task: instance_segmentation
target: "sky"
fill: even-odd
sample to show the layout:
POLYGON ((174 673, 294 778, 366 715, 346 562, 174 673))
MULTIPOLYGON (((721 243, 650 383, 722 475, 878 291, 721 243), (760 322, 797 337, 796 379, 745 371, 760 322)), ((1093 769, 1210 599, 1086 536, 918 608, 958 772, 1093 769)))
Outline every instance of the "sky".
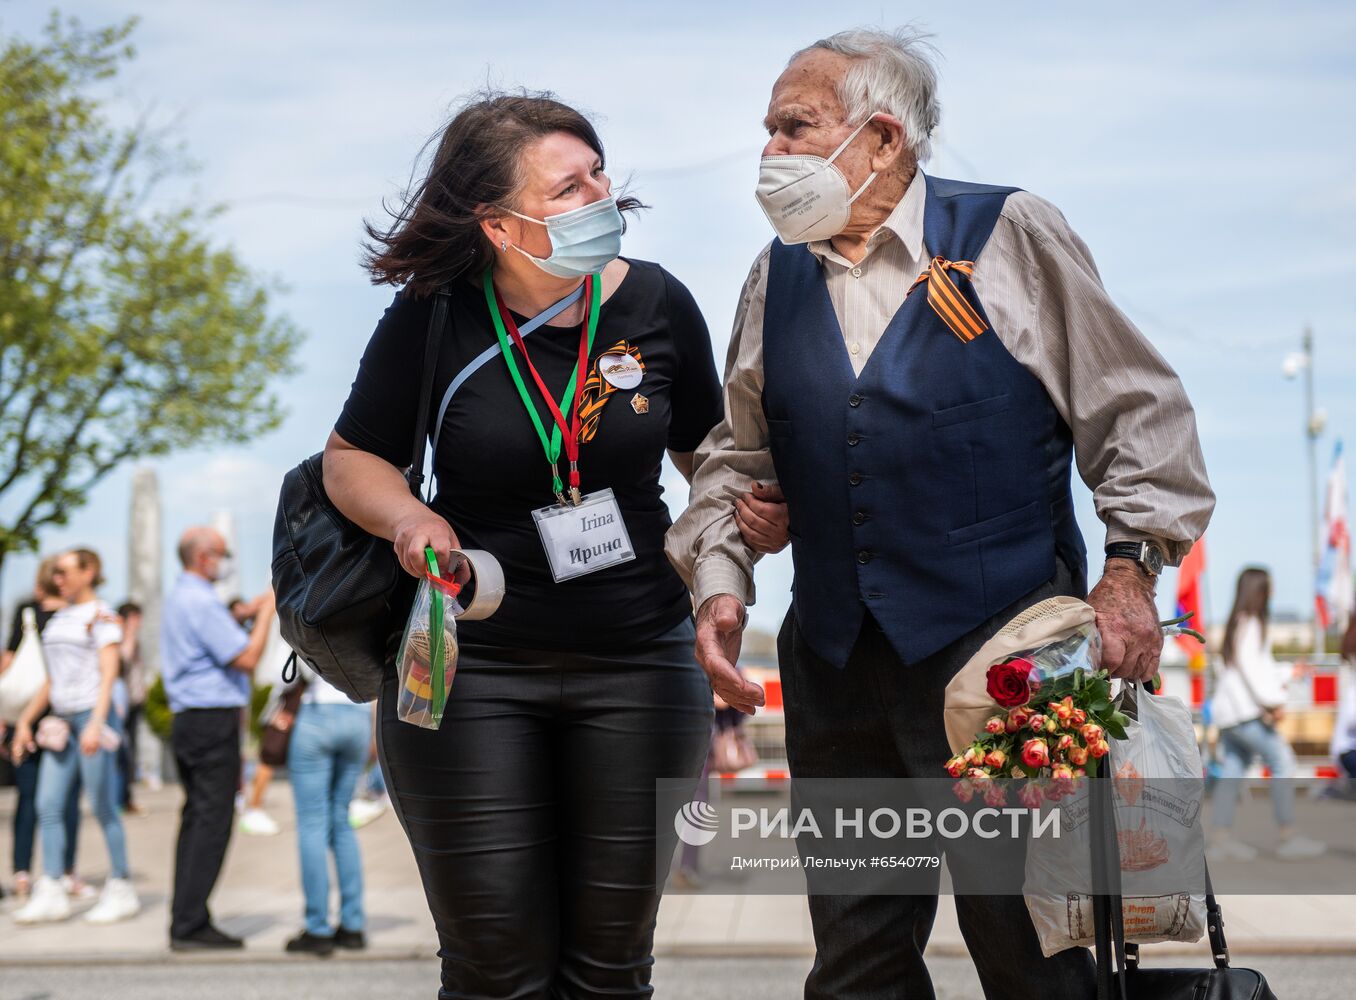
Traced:
MULTIPOLYGON (((93 27, 138 16, 137 57, 110 93, 110 116, 120 121, 147 110, 181 139, 200 169, 160 195, 225 203, 213 235, 259 272, 286 285, 273 303, 307 334, 294 371, 276 385, 289 412, 283 427, 247 446, 181 453, 153 463, 161 483, 167 553, 181 529, 223 509, 234 514, 243 584, 250 593, 266 585, 277 490, 285 470, 323 446, 390 289, 371 286, 358 264, 361 224, 404 190, 418 151, 466 95, 486 86, 549 89, 594 118, 606 147, 609 171, 653 207, 626 234, 623 254, 660 262, 692 290, 710 325, 717 358, 723 362, 739 287, 771 230, 753 198, 768 90, 792 52, 832 32, 864 24, 895 27, 914 14, 940 51, 942 121, 930 174, 1023 187, 1056 203, 1092 250, 1108 290, 1179 373, 1196 407, 1204 454, 1219 503, 1208 537, 1207 614, 1225 615, 1237 570, 1254 563, 1273 569, 1277 607, 1309 612, 1312 586, 1303 395, 1281 368, 1308 325, 1314 330, 1316 400, 1329 419, 1318 446, 1321 476, 1339 436, 1356 443, 1356 165, 1356 6, 1338 3, 1080 4, 919 6, 804 3, 569 4, 363 3, 290 1, 85 0, 61 7, 93 27)), ((43 551, 87 543, 105 554, 112 601, 125 587, 130 468, 109 476, 67 526, 43 534, 43 551)), ((785 553, 760 564, 754 625, 775 631, 789 601, 790 563, 785 553)), ((0 32, 36 36, 48 7, 0 0, 0 32)), ((6 606, 30 588, 35 559, 12 556, 4 566, 0 597, 6 606)), ((1095 554, 1103 538, 1087 490, 1078 484, 1080 522, 1095 554)), ((675 514, 687 499, 681 477, 668 468, 664 481, 675 514)), ((1163 608, 1170 607, 1176 575, 1169 570, 1159 590, 1163 608)))

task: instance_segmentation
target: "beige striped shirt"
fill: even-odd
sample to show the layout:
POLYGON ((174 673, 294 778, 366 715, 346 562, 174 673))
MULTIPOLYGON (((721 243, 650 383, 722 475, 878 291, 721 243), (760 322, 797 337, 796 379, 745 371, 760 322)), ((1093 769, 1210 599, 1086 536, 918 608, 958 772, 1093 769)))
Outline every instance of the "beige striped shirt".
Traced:
MULTIPOLYGON (((1010 196, 976 265, 972 284, 993 328, 1010 354, 1037 377, 1072 431, 1078 471, 1093 493, 1096 512, 1106 526, 1106 542, 1155 540, 1175 565, 1203 533, 1214 506, 1190 404, 1176 374, 1115 304, 1103 287, 1089 251, 1053 204, 1021 191, 1010 196)), ((776 481, 762 402, 762 336, 769 248, 756 259, 741 294, 726 364, 725 417, 698 447, 689 507, 668 533, 665 551, 691 588, 698 606, 712 595, 731 594, 752 605, 754 555, 742 542, 733 514, 733 502, 755 480, 776 481)), ((920 170, 893 212, 867 243, 866 256, 855 265, 837 253, 828 241, 808 244, 819 259, 854 372, 859 375, 909 289, 932 256, 923 239, 924 177, 920 170)))

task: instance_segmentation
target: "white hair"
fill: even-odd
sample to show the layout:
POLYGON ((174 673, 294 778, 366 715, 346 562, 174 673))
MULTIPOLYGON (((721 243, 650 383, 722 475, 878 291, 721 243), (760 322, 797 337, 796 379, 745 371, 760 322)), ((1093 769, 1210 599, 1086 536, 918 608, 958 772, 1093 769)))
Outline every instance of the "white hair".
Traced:
POLYGON ((937 98, 936 48, 928 41, 929 35, 909 26, 893 31, 865 28, 842 31, 818 41, 794 54, 788 64, 814 49, 821 49, 847 56, 854 61, 836 87, 837 96, 846 113, 848 124, 859 124, 876 112, 887 112, 903 122, 905 143, 918 163, 925 162, 931 156, 931 137, 940 120, 940 104, 937 98))

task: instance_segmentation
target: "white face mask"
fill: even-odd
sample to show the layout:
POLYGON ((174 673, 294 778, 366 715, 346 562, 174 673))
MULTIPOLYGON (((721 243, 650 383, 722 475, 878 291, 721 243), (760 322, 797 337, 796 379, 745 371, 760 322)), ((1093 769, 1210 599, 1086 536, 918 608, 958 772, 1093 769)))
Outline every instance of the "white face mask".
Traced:
POLYGON ((872 114, 827 158, 810 155, 764 156, 761 161, 756 197, 783 244, 794 244, 829 239, 843 230, 849 221, 852 205, 878 175, 873 171, 855 193, 850 193, 845 176, 832 166, 833 162, 876 115, 872 114))
POLYGON ((597 273, 619 255, 623 222, 614 196, 610 196, 573 210, 539 220, 508 210, 515 217, 546 226, 553 253, 547 258, 539 258, 514 245, 514 249, 548 273, 561 278, 581 277, 597 273))

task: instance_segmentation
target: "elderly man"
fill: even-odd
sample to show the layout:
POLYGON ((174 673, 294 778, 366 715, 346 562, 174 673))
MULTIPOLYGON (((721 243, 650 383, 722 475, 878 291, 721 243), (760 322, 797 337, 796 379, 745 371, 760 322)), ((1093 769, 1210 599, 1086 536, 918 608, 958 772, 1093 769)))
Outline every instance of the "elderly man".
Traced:
POLYGON ((212 924, 206 903, 219 875, 230 837, 241 770, 240 741, 241 710, 250 704, 251 675, 263 654, 275 608, 271 588, 253 602, 254 627, 247 634, 214 592, 213 583, 224 576, 230 554, 223 536, 209 527, 188 528, 179 542, 178 553, 184 570, 164 603, 162 631, 162 673, 173 720, 171 744, 185 796, 176 851, 170 934, 173 951, 241 948, 242 941, 219 930, 212 924))
MULTIPOLYGON (((852 30, 797 52, 772 89, 758 197, 779 237, 755 261, 739 304, 726 375, 726 415, 698 451, 691 506, 668 535, 668 554, 692 586, 698 606, 697 654, 718 696, 747 712, 762 704, 763 692, 735 669, 747 605, 753 600, 752 557, 740 540, 739 521, 773 536, 767 503, 735 500, 751 481, 778 482, 788 501, 795 577, 792 605, 779 638, 789 763, 794 778, 937 778, 949 753, 942 722, 943 690, 950 677, 1013 615, 1045 597, 1086 591, 1086 556, 1069 493, 1072 454, 1107 527, 1105 568, 1091 596, 1105 644, 1105 664, 1115 676, 1143 679, 1155 673, 1161 644, 1154 600, 1156 576, 1165 563, 1176 563, 1203 532, 1213 506, 1190 406, 1175 374, 1109 299, 1087 249, 1052 205, 1020 190, 936 179, 920 171, 940 116, 929 46, 913 34, 852 30)), ((809 899, 818 952, 805 996, 838 999, 931 996, 923 953, 935 914, 936 896, 813 896, 809 899)), ((1094 989, 1088 950, 1071 949, 1044 960, 1020 896, 958 896, 959 922, 988 997, 1087 997, 1094 989)))

